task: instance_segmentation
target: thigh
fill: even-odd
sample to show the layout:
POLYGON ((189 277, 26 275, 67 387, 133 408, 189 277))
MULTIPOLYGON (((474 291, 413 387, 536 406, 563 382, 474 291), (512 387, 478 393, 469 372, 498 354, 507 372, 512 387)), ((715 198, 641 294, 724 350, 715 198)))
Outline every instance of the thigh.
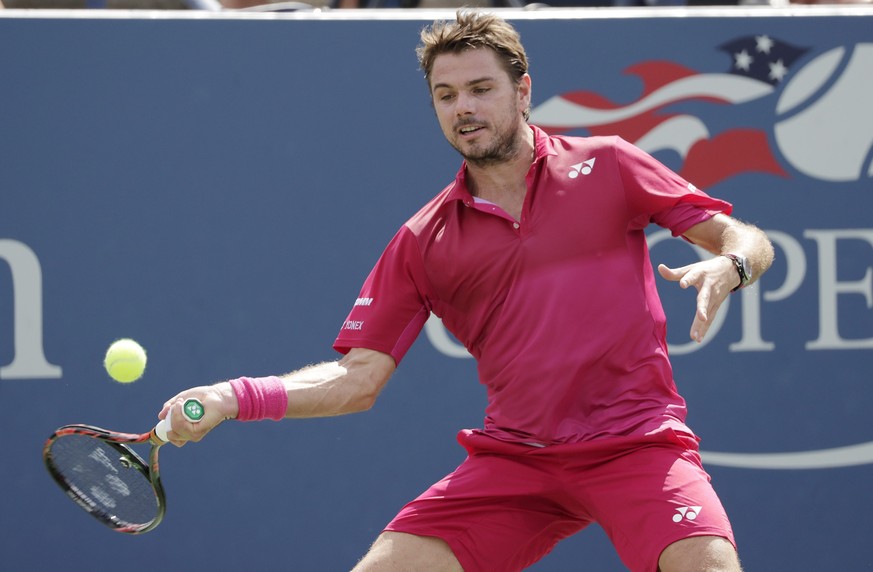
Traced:
POLYGON ((364 557, 351 572, 403 572, 411 570, 425 570, 435 572, 463 572, 462 567, 445 541, 432 537, 424 537, 394 532, 383 532, 377 539, 364 557))
POLYGON ((710 482, 709 476, 704 470, 693 438, 671 434, 663 443, 650 444, 627 453, 598 468, 588 489, 595 496, 589 497, 589 506, 596 520, 603 528, 614 544, 622 560, 630 570, 652 572, 658 569, 658 561, 665 548, 679 540, 703 536, 722 537, 733 546, 733 533, 726 513, 710 482))
POLYGON ((586 518, 568 514, 552 496, 560 488, 559 481, 547 463, 522 457, 490 454, 473 454, 456 470, 403 508, 385 530, 441 538, 447 543, 466 572, 509 572, 522 569, 537 561, 550 551, 558 541, 580 530, 590 522, 586 518))

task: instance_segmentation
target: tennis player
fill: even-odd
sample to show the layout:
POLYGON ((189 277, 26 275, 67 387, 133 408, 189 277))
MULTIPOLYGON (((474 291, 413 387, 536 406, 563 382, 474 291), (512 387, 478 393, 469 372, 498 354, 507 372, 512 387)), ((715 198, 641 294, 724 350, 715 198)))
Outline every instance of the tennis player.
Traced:
POLYGON ((487 387, 488 401, 483 427, 459 432, 458 439, 469 455, 458 468, 409 503, 384 529, 354 571, 429 571, 506 572, 520 570, 543 558, 559 541, 594 523, 601 525, 629 570, 652 572, 739 571, 740 567, 730 522, 701 463, 696 436, 685 423, 687 406, 675 387, 667 351, 665 320, 643 231, 653 222, 713 253, 713 257, 678 268, 657 267, 661 277, 697 291, 697 304, 689 336, 700 342, 729 293, 756 281, 772 263, 773 248, 763 231, 730 217, 732 205, 706 195, 642 151, 616 137, 553 137, 528 123, 532 84, 525 52, 515 28, 496 15, 461 11, 454 22, 437 21, 422 31, 418 54, 442 133, 465 160, 453 181, 400 228, 370 273, 333 346, 345 356, 278 377, 242 378, 185 391, 167 402, 158 417, 173 413, 173 443, 199 440, 224 418, 248 420, 330 416, 368 410, 433 312, 477 360, 479 379, 487 387), (208 417, 197 425, 185 421, 176 404, 188 397, 201 398, 208 417))

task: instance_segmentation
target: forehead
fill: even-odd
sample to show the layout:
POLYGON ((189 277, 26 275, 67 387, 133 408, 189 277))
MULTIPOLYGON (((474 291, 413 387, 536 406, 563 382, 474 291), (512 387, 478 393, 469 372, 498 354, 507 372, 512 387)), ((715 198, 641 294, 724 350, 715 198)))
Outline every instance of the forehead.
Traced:
POLYGON ((483 79, 509 79, 509 74, 505 70, 497 54, 491 48, 474 48, 455 53, 449 52, 438 55, 434 60, 430 77, 430 83, 433 88, 445 86, 450 87, 462 86, 483 79))

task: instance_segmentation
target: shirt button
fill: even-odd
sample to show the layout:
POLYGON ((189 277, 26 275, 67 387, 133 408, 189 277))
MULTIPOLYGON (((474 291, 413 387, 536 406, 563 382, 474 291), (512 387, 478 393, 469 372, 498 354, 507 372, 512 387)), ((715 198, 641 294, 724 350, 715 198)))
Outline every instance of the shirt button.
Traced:
POLYGON ((519 229, 520 227, 519 223, 518 222, 516 222, 512 224, 515 229, 519 229))

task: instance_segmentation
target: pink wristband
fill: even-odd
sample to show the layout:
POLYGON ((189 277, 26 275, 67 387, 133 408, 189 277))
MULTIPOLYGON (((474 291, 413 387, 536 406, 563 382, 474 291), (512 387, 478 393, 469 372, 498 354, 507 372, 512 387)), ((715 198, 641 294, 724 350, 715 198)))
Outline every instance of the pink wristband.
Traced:
POLYGON ((237 398, 239 406, 239 412, 236 419, 240 421, 256 421, 266 419, 281 420, 286 416, 288 399, 284 383, 280 378, 273 376, 268 377, 256 378, 243 377, 229 381, 237 398))

